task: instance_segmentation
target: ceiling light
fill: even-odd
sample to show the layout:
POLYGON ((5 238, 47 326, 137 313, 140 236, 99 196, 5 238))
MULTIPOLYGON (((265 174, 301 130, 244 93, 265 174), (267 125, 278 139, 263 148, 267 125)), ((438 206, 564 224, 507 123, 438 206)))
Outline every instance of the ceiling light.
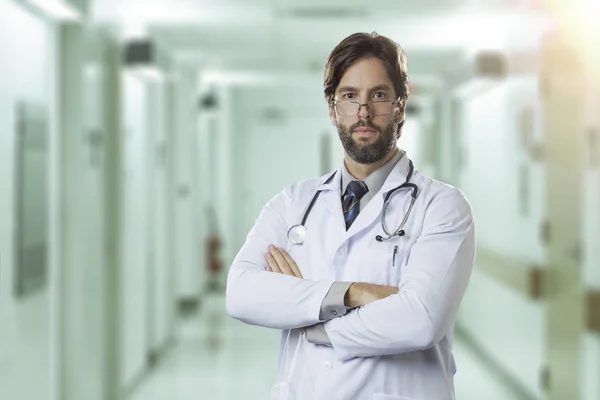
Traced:
POLYGON ((51 19, 62 21, 80 21, 86 4, 80 1, 78 6, 71 1, 65 0, 23 0, 22 2, 31 6, 38 10, 51 19))

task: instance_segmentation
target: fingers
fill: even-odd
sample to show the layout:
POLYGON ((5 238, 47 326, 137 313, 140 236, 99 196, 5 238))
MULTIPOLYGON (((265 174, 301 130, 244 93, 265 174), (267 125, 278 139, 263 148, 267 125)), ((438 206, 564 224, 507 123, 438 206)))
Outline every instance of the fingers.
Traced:
POLYGON ((281 252, 284 258, 287 262, 289 265, 295 276, 300 278, 303 279, 303 277, 297 265, 293 259, 291 257, 284 249, 280 249, 281 252))
POLYGON ((269 248, 270 253, 275 260, 281 272, 281 273, 292 276, 296 276, 295 275, 291 267, 286 260, 283 255, 280 249, 274 246, 270 245, 269 248))
POLYGON ((282 272, 277 263, 275 259, 270 252, 268 252, 264 254, 264 255, 268 265, 267 266, 267 271, 269 271, 277 273, 282 273, 282 272))
POLYGON ((289 255, 285 250, 271 245, 268 252, 264 254, 266 260, 268 264, 266 271, 270 270, 273 272, 281 273, 287 275, 294 276, 302 279, 303 277, 297 265, 293 259, 289 255))

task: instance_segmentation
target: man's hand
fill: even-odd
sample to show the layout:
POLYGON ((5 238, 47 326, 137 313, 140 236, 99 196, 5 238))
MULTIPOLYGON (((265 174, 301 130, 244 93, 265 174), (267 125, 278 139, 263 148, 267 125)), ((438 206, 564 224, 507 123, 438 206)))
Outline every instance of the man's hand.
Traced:
POLYGON ((345 305, 349 307, 360 307, 381 299, 394 295, 398 293, 398 287, 377 285, 368 283, 356 282, 351 285, 346 293, 344 300, 345 305))
MULTIPOLYGON (((284 249, 269 245, 269 252, 265 253, 265 258, 268 264, 266 268, 267 271, 288 275, 303 279, 303 277, 299 270, 298 266, 288 253, 284 249)), ((306 327, 302 327, 294 330, 306 334, 306 327)))
POLYGON ((264 256, 268 264, 267 271, 293 276, 298 278, 303 279, 303 277, 296 263, 291 257, 284 249, 280 248, 270 245, 269 250, 264 256))

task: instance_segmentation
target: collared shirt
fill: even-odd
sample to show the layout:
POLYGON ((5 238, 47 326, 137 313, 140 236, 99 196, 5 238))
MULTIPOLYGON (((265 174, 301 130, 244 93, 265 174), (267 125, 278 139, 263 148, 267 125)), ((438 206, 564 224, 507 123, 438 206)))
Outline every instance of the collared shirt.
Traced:
MULTIPOLYGON (((404 151, 397 149, 389 160, 383 165, 368 176, 364 181, 369 191, 360 199, 359 210, 363 210, 369 201, 380 191, 392 170, 404 155, 404 151)), ((344 303, 344 297, 352 282, 334 282, 329 291, 323 300, 319 318, 324 321, 340 316, 345 314, 348 310, 344 303)), ((322 323, 307 328, 307 339, 310 343, 331 345, 322 323)), ((344 194, 349 183, 354 180, 357 180, 348 170, 344 162, 341 169, 342 173, 341 180, 341 193, 344 194)))
MULTIPOLYGON (((404 155, 404 151, 397 149, 389 160, 383 165, 368 176, 364 181, 369 191, 361 198, 359 206, 362 211, 367 204, 381 189, 387 178, 397 163, 404 155)), ((344 196, 347 187, 350 182, 357 179, 348 171, 344 161, 341 169, 342 173, 341 186, 341 192, 344 196)))

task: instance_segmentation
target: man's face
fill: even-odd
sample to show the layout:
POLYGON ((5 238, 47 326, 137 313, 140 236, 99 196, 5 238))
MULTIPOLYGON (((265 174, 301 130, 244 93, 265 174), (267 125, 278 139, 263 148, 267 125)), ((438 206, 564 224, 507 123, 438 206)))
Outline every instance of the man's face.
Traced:
MULTIPOLYGON (((386 107, 383 102, 375 108, 362 106, 357 115, 342 115, 352 113, 344 112, 347 108, 338 103, 338 112, 330 105, 330 116, 332 123, 336 125, 341 142, 347 154, 355 161, 362 164, 372 164, 384 158, 396 145, 396 141, 400 134, 400 124, 403 119, 403 110, 394 103, 387 115, 378 115, 386 107)), ((376 58, 366 58, 358 61, 347 69, 336 90, 335 100, 339 102, 352 100, 361 104, 365 104, 371 101, 375 102, 384 101, 394 102, 397 98, 392 81, 389 77, 382 61, 376 58)))

